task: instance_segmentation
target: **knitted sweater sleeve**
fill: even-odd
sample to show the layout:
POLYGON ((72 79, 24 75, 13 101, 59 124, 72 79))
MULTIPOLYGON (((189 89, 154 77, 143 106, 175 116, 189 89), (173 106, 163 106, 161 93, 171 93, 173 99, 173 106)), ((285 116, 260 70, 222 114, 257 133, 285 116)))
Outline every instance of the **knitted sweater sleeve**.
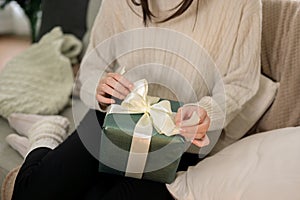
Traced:
POLYGON ((104 75, 112 70, 111 68, 114 55, 113 52, 113 45, 111 45, 112 40, 108 39, 114 35, 113 19, 113 15, 111 9, 111 4, 115 1, 107 0, 103 0, 99 11, 96 17, 91 33, 89 44, 80 67, 79 76, 79 80, 81 85, 80 90, 80 97, 83 102, 88 106, 93 109, 104 111, 100 107, 96 98, 96 91, 98 84, 100 80, 104 75))
POLYGON ((198 105, 206 110, 211 119, 211 123, 210 130, 220 130, 227 126, 230 122, 238 113, 246 102, 250 100, 257 92, 259 85, 260 64, 261 30, 261 12, 260 5, 248 2, 249 5, 245 8, 239 24, 239 29, 236 38, 235 45, 226 74, 226 75, 221 79, 223 87, 221 89, 217 83, 213 90, 211 96, 204 96, 198 103, 198 105))

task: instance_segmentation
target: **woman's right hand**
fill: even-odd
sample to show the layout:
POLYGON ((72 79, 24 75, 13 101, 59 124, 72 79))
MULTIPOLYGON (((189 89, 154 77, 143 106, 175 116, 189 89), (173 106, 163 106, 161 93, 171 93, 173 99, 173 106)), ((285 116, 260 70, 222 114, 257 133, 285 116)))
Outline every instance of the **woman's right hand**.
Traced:
POLYGON ((110 97, 114 97, 121 100, 123 100, 133 89, 134 85, 128 80, 123 76, 117 73, 108 73, 105 77, 100 80, 97 89, 97 93, 96 97, 99 103, 101 108, 105 108, 110 104, 114 104, 115 100, 110 97))

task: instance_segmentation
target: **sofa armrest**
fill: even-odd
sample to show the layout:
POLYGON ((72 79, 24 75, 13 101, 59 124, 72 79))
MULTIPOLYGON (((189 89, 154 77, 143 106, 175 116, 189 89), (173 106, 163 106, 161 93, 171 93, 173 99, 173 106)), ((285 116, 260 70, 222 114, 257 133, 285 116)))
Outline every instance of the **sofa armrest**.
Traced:
POLYGON ((262 73, 276 81, 280 82, 280 86, 276 98, 271 107, 258 123, 257 132, 292 126, 300 126, 300 78, 300 11, 300 1, 286 0, 263 0, 263 11, 262 56, 262 73))

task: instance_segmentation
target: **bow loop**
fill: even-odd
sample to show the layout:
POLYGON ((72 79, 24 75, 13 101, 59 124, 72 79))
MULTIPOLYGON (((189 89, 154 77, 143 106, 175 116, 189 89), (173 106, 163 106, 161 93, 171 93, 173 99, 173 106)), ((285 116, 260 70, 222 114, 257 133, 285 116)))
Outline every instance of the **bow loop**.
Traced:
POLYGON ((132 93, 136 93, 136 94, 141 96, 145 102, 147 100, 148 88, 148 84, 146 80, 144 79, 137 81, 134 83, 134 88, 132 92, 132 93))
MULTIPOLYGON (((148 84, 146 80, 142 79, 134 83, 134 88, 132 92, 125 98, 121 104, 121 106, 117 105, 111 105, 109 113, 121 113, 134 114, 141 113, 149 114, 151 120, 146 120, 151 124, 152 122, 153 127, 156 129, 158 133, 167 135, 168 136, 174 135, 180 133, 176 128, 174 121, 172 112, 170 102, 165 100, 159 102, 160 98, 156 97, 152 97, 147 95, 148 91, 148 84)), ((138 122, 136 126, 139 126, 139 122, 138 122)))

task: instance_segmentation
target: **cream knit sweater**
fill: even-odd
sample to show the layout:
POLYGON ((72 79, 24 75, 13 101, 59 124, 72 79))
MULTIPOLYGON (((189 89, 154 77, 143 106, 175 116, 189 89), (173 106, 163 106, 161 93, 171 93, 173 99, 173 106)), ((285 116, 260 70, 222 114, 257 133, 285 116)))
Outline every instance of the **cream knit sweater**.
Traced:
MULTIPOLYGON (((110 71, 116 71, 121 67, 125 67, 128 72, 125 76, 132 81, 144 78, 156 84, 151 84, 149 92, 150 95, 168 99, 178 99, 186 103, 197 103, 206 109, 216 129, 220 129, 224 127, 232 120, 247 101, 256 94, 259 86, 260 62, 261 20, 261 0, 199 0, 199 5, 195 0, 187 11, 179 17, 164 23, 149 23, 146 29, 143 24, 141 8, 133 5, 130 0, 104 0, 93 28, 88 51, 83 60, 79 77, 82 84, 81 91, 81 98, 86 104, 95 109, 100 109, 96 100, 96 88, 101 76, 110 71), (185 55, 179 55, 166 49, 140 48, 141 46, 148 47, 153 43, 160 47, 162 43, 174 50, 185 55), (208 66, 207 71, 197 71, 195 66, 188 61, 198 58, 198 63, 208 66), (161 33, 159 28, 170 29, 169 37, 161 33), (216 71, 210 60, 214 62, 220 77, 214 75, 216 71), (117 34, 121 36, 111 40, 107 39, 117 34), (122 34, 130 33, 134 30, 131 35, 122 38, 122 34), (194 44, 199 46, 198 50, 191 46, 194 44), (183 38, 188 38, 194 42, 190 43, 183 38), (134 34, 140 30, 143 34, 134 34), (220 119, 225 119, 225 123, 221 123, 220 119), (176 33, 183 34, 177 38, 176 33), (126 48, 133 49, 125 52, 126 48), (204 50, 199 51, 202 46, 204 50)), ((181 0, 150 0, 151 9, 156 17, 153 21, 159 21, 172 14, 172 10, 181 0)))

